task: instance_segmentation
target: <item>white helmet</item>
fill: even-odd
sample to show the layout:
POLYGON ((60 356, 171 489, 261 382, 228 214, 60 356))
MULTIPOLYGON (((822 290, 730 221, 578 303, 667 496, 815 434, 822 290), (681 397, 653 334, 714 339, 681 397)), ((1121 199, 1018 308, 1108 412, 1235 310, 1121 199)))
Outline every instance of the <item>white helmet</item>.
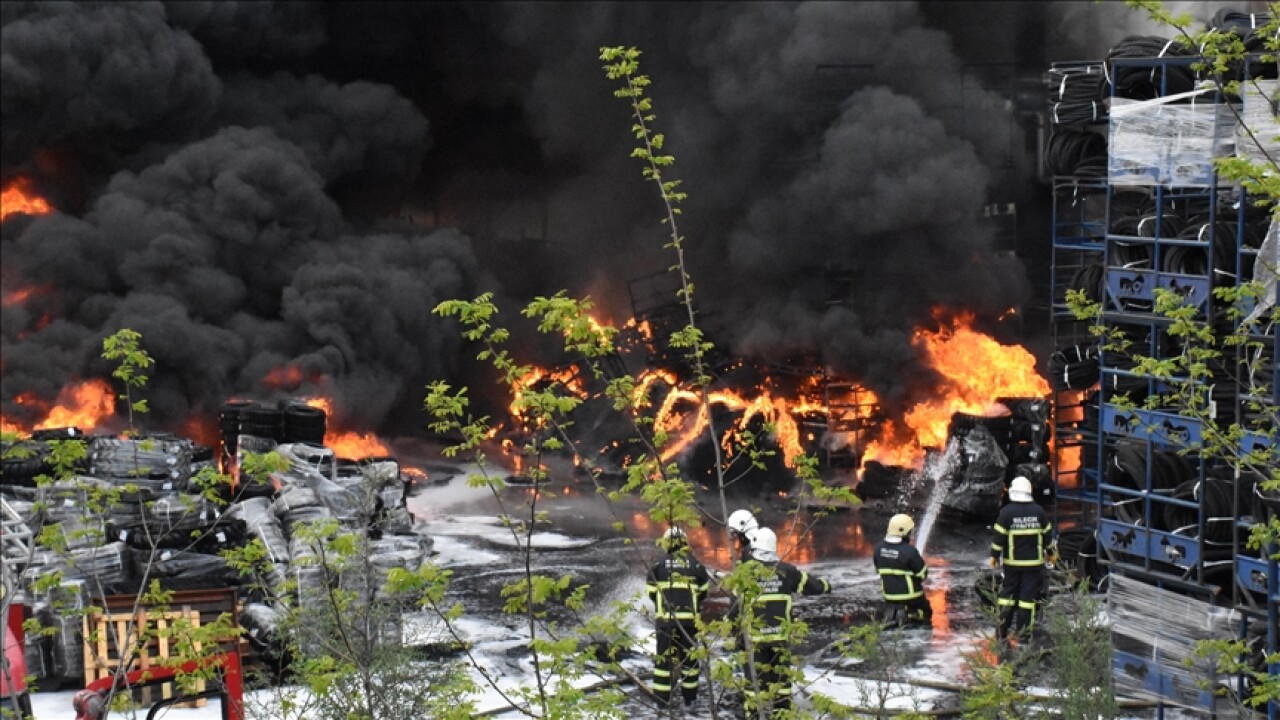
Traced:
POLYGON ((1009 499, 1015 502, 1031 502, 1033 499, 1033 490, 1029 479, 1024 476, 1017 476, 1012 481, 1009 488, 1009 499))
POLYGON ((778 561, 777 548, 777 537, 773 530, 767 528, 756 528, 748 533, 752 556, 754 559, 766 562, 778 561))
POLYGON ((687 537, 684 531, 678 526, 672 526, 666 530, 662 536, 657 542, 660 547, 668 551, 674 550, 682 547, 687 544, 687 537))
POLYGON ((730 514, 727 521, 727 525, 732 532, 741 535, 747 535, 751 530, 755 530, 759 527, 758 523, 752 512, 746 509, 739 509, 730 514))

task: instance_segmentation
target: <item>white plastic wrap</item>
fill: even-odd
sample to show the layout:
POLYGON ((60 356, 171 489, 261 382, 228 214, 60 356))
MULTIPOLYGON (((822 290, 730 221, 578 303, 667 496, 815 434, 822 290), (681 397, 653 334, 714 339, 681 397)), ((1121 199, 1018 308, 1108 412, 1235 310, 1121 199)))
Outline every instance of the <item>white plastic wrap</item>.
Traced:
POLYGON ((1162 185, 1172 187, 1206 187, 1212 184, 1214 176, 1213 159, 1234 154, 1237 122, 1231 109, 1228 105, 1194 100, 1200 91, 1186 94, 1140 101, 1114 98, 1110 110, 1109 163, 1108 180, 1113 185, 1162 185), (1190 103, 1173 102, 1191 99, 1190 103))
POLYGON ((1257 79, 1241 83, 1241 94, 1243 102, 1242 122, 1236 130, 1236 153, 1238 157, 1261 163, 1269 162, 1267 157, 1276 158, 1280 153, 1280 119, 1277 115, 1276 104, 1280 99, 1280 79, 1257 79))
POLYGON ((1107 604, 1113 631, 1113 645, 1118 655, 1114 676, 1117 688, 1138 695, 1160 695, 1187 705, 1203 707, 1212 685, 1217 682, 1212 660, 1195 657, 1196 645, 1203 640, 1228 640, 1237 637, 1239 615, 1231 609, 1217 607, 1192 597, 1114 573, 1110 576, 1107 604), (1153 692, 1154 687, 1164 687, 1164 693, 1153 692))
POLYGON ((1256 305, 1246 318, 1246 322, 1256 322, 1275 306, 1277 295, 1278 268, 1280 268, 1280 222, 1273 218, 1255 262, 1253 281, 1260 284, 1263 291, 1256 305))

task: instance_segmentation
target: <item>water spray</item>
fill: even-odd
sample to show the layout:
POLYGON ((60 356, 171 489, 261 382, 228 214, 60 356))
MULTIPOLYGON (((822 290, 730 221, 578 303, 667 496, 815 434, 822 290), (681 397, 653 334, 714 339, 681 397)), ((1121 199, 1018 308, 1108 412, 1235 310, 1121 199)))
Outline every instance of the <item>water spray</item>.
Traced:
POLYGON ((917 550, 924 555, 931 532, 941 508, 951 489, 962 455, 962 443, 960 438, 954 436, 949 439, 943 452, 926 459, 922 473, 924 477, 932 482, 932 490, 923 516, 918 527, 917 550))

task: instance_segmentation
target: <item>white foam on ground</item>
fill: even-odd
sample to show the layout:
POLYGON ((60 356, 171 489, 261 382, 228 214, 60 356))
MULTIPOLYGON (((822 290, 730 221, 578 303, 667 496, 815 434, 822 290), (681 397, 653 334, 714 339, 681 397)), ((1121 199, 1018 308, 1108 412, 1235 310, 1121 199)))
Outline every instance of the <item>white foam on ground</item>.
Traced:
MULTIPOLYGON (((473 568, 468 577, 474 578, 486 572, 508 572, 501 564, 502 556, 485 546, 515 547, 510 530, 494 515, 447 515, 440 511, 449 506, 439 502, 435 516, 423 528, 434 540, 435 561, 449 568, 473 568)), ((820 693, 848 706, 875 707, 883 701, 886 708, 927 710, 955 700, 949 693, 902 683, 883 684, 857 675, 860 663, 855 660, 838 663, 838 672, 811 663, 805 667, 806 682, 798 691, 802 702, 806 694, 820 693)), ((472 658, 506 691, 534 687, 534 675, 525 647, 529 635, 523 618, 480 618, 468 616, 457 622, 453 630, 470 645, 472 658)), ((902 669, 901 679, 965 683, 965 655, 981 638, 971 630, 936 630, 932 631, 904 631, 900 641, 912 657, 911 665, 902 669)), ((638 676, 649 673, 655 642, 649 604, 643 595, 644 579, 637 575, 624 578, 601 603, 631 603, 625 623, 637 655, 626 663, 638 676)), ((804 568, 812 574, 829 579, 838 598, 878 597, 878 578, 869 561, 844 561, 823 561, 804 568)), ((71 702, 74 691, 34 693, 33 707, 37 720, 75 720, 71 702)), ((406 632, 412 641, 426 643, 451 642, 453 637, 434 616, 416 614, 406 618, 406 632)), ((508 702, 474 668, 471 673, 481 689, 475 700, 479 710, 497 712, 493 717, 503 720, 526 717, 516 710, 501 712, 508 702)), ((185 709, 171 708, 159 716, 168 720, 221 720, 220 702, 210 699, 204 708, 185 709)), ((556 533, 536 533, 535 546, 547 549, 573 548, 597 542, 599 538, 578 538, 556 533)), ((931 566, 930 586, 947 587, 966 571, 963 558, 952 558, 952 566, 931 566)), ((257 707, 282 690, 253 692, 250 707, 257 707)), ((803 614, 803 605, 831 597, 797 599, 798 614, 803 614)), ((465 505, 474 498, 452 494, 453 506, 465 505)), ((1166 720, 1182 720, 1191 717, 1166 709, 1166 720)), ((1121 720, 1145 720, 1154 714, 1125 715, 1121 720)), ((584 686, 600 679, 589 676, 576 683, 584 686)), ((278 720, 271 716, 254 720, 278 720)), ((480 489, 475 498, 488 492, 480 489)), ((145 710, 135 716, 146 717, 145 710)))

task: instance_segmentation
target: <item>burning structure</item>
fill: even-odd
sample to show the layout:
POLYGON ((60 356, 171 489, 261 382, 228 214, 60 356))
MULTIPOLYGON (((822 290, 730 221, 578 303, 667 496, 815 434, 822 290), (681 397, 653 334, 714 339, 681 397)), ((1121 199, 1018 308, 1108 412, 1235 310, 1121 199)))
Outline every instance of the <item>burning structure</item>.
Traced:
MULTIPOLYGON (((440 376, 483 390, 489 383, 471 375, 457 333, 428 311, 440 300, 496 289, 503 308, 564 286, 589 295, 619 324, 631 309, 625 280, 666 267, 652 223, 623 146, 625 121, 598 72, 595 47, 605 27, 650 49, 654 78, 667 79, 662 102, 686 118, 676 148, 699 206, 687 219, 699 302, 726 355, 762 367, 796 356, 870 391, 890 418, 933 396, 936 376, 912 342, 917 329, 934 327, 934 311, 970 312, 981 329, 1009 343, 1030 289, 1022 264, 984 206, 1019 184, 1006 179, 1031 165, 1018 152, 1025 122, 1004 85, 961 61, 933 8, 904 4, 863 8, 800 4, 774 17, 762 7, 730 9, 661 6, 644 19, 608 6, 568 6, 551 15, 517 5, 390 7, 296 5, 218 10, 182 4, 111 7, 11 4, 2 16, 11 73, 6 104, 4 185, 37 203, 4 219, 3 417, 16 429, 39 424, 65 387, 106 376, 95 349, 101 337, 122 326, 140 330, 157 362, 150 422, 207 440, 220 403, 232 397, 326 397, 341 426, 386 436, 418 432, 421 387, 440 376), (805 48, 765 72, 751 71, 745 58, 766 46, 805 48), (906 53, 891 37, 912 32, 930 54, 906 53), (675 27, 696 54, 664 52, 675 27), (845 40, 850 33, 882 40, 854 51, 845 40), (551 35, 574 39, 570 46, 541 41, 551 35)), ((1039 14, 1010 9, 1003 19, 1011 28, 1038 21, 1039 14)), ((522 348, 538 361, 536 341, 522 348)))
MULTIPOLYGON (((5 431, 120 430, 99 342, 118 328, 139 329, 157 363, 148 392, 155 428, 217 447, 217 419, 229 398, 257 398, 268 412, 293 397, 327 413, 324 445, 336 459, 390 455, 389 437, 422 432, 421 388, 438 377, 487 392, 453 326, 429 312, 442 300, 494 291, 506 313, 528 298, 566 288, 591 296, 633 344, 617 361, 652 389, 659 421, 684 439, 691 476, 707 470, 694 443, 704 416, 728 431, 770 426, 781 478, 796 452, 816 452, 833 468, 862 469, 863 495, 902 483, 902 468, 919 467, 960 439, 1000 448, 1002 463, 969 463, 963 481, 989 489, 1013 467, 1040 474, 1048 452, 1037 352, 1033 289, 1050 263, 1039 188, 1042 96, 1027 102, 1027 86, 1053 58, 1102 54, 1058 46, 1057 19, 1077 15, 1070 27, 1104 46, 1133 31, 1112 7, 1060 3, 824 3, 724 5, 528 4, 199 3, 59 4, 11 2, 0 7, 4 49, 0 240, 0 413, 5 431), (628 162, 624 117, 600 77, 596 48, 616 41, 643 47, 662 105, 679 127, 670 137, 693 202, 685 225, 700 311, 718 345, 711 408, 687 392, 687 373, 662 340, 679 323, 648 196, 628 162)), ((548 371, 525 382, 581 382, 533 337, 517 333, 518 352, 548 371)), ((619 467, 627 455, 602 413, 585 421, 601 457, 619 467)))
MULTIPOLYGON (((681 113, 685 186, 704 196, 686 220, 699 308, 718 345, 718 408, 734 421, 772 423, 784 459, 807 447, 836 465, 918 466, 926 448, 943 446, 951 413, 983 414, 996 397, 1044 395, 1032 353, 1016 351, 1031 284, 1003 223, 1032 164, 1023 152, 1034 116, 1015 102, 1016 72, 991 75, 959 59, 933 8, 906 5, 860 8, 801 4, 775 17, 761 8, 718 9, 666 6, 640 21, 619 8, 566 6, 554 19, 518 5, 379 8, 309 5, 212 12, 183 5, 59 8, 32 4, 5 8, 5 37, 16 75, 6 99, 3 348, 0 411, 8 429, 81 425, 48 417, 72 387, 94 387, 107 372, 96 350, 99 339, 122 326, 139 330, 156 360, 149 424, 213 445, 219 408, 228 398, 323 398, 332 424, 371 439, 422 433, 421 387, 439 377, 489 393, 452 326, 429 312, 439 301, 492 289, 511 313, 524 298, 565 287, 591 294, 608 319, 633 328, 653 383, 678 389, 681 369, 663 341, 673 319, 664 260, 617 127, 626 125, 598 71, 593 28, 616 26, 657 48, 675 27, 706 55, 652 53, 653 76, 671 78, 664 102, 681 113), (928 338, 983 337, 1010 349, 1015 375, 988 355, 937 354, 928 338), (771 45, 805 48, 764 73, 747 72, 743 52, 771 45), (929 54, 901 54, 886 29, 916 33, 929 54), (95 80, 59 74, 41 53, 61 52, 65 67, 98 68, 95 80), (954 377, 964 364, 998 382, 982 390, 954 377), (844 39, 851 32, 885 40, 852 53, 844 39), (483 88, 441 69, 469 65, 483 88), (575 38, 551 53, 541 34, 575 38), (428 68, 429 94, 409 66, 428 68), (103 26, 120 29, 111 42, 98 42, 103 26), (739 27, 735 40, 708 28, 739 27)), ((521 356, 549 369, 557 364, 536 338, 516 336, 521 356)), ((673 428, 697 416, 688 399, 672 391, 666 411, 673 428)), ((1040 22, 1038 14, 1011 10, 1002 19, 1012 28, 1040 22)), ((616 438, 602 428, 595 441, 603 447, 616 438)), ((1038 74, 1042 58, 1017 58, 1038 74)))

